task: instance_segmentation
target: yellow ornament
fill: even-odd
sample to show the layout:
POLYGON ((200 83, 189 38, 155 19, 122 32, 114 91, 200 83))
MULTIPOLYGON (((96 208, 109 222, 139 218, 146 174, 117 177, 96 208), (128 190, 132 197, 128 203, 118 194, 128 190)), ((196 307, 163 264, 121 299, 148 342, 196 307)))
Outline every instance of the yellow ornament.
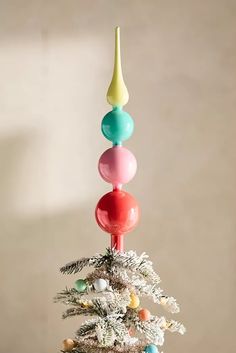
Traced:
POLYGON ((138 296, 136 294, 132 293, 130 295, 130 302, 128 306, 128 307, 132 309, 136 309, 140 304, 140 300, 138 296))
POLYGON ((108 89, 107 95, 107 99, 108 103, 112 105, 114 107, 118 106, 122 107, 123 106, 128 102, 129 98, 128 90, 127 89, 123 79, 122 69, 121 64, 120 43, 120 28, 116 26, 115 33, 115 53, 114 64, 113 75, 112 80, 108 89))
POLYGON ((80 304, 82 308, 88 308, 92 307, 92 305, 91 301, 80 301, 79 304, 80 304))
POLYGON ((67 352, 71 352, 75 346, 75 344, 74 340, 73 340, 69 338, 67 340, 66 338, 63 342, 63 351, 67 352))
POLYGON ((160 299, 160 304, 162 305, 166 305, 166 304, 168 300, 169 299, 165 296, 162 296, 160 299))
POLYGON ((167 321, 166 324, 166 328, 171 328, 173 324, 171 321, 167 321))
POLYGON ((163 319, 160 327, 163 329, 167 329, 167 322, 165 318, 163 316, 163 319))

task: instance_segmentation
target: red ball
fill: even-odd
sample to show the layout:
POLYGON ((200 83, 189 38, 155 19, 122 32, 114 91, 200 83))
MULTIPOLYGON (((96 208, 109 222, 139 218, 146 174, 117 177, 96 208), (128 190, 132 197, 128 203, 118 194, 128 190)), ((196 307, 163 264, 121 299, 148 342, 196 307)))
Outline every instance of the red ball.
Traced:
POLYGON ((138 315, 140 320, 142 321, 146 321, 150 320, 151 314, 149 310, 147 309, 141 309, 140 311, 139 309, 138 315))
POLYGON ((120 190, 115 190, 104 195, 99 201, 96 208, 95 213, 96 219, 99 226, 106 232, 116 235, 120 235, 131 231, 136 225, 138 221, 140 211, 136 200, 128 193, 124 191, 120 190))

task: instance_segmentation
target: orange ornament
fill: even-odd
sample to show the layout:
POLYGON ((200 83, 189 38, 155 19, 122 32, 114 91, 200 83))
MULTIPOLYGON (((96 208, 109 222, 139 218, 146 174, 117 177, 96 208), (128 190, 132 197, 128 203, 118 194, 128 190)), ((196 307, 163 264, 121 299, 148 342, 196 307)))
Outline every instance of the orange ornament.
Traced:
POLYGON ((66 352, 71 352, 75 346, 75 343, 72 339, 68 338, 69 339, 65 339, 63 342, 63 350, 66 352))
POLYGON ((140 320, 142 321, 146 321, 150 320, 150 315, 151 317, 150 311, 147 309, 141 309, 140 311, 139 309, 138 315, 140 320))

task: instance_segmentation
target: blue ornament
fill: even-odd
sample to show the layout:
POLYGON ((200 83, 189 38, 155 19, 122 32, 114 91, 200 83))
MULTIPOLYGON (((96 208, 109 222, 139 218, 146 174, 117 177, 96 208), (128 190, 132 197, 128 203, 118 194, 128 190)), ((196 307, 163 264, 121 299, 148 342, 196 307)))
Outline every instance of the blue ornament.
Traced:
POLYGON ((157 346, 153 344, 148 344, 150 345, 147 345, 144 349, 145 352, 150 353, 158 353, 158 351, 157 346))
POLYGON ((113 142, 114 145, 121 145, 122 141, 126 140, 132 135, 134 127, 134 123, 132 118, 131 117, 127 112, 123 111, 121 107, 115 107, 113 110, 106 114, 102 121, 101 127, 103 135, 109 140, 113 142))

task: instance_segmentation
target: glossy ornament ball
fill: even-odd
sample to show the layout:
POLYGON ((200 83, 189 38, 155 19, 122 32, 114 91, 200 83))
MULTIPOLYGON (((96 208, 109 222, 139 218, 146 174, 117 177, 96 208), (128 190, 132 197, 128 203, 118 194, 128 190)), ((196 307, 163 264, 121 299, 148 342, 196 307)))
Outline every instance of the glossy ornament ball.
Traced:
POLYGON ((85 291, 87 287, 86 281, 82 279, 78 279, 75 283, 74 285, 76 290, 81 293, 85 291))
POLYGON ((135 329, 132 327, 130 327, 128 331, 129 334, 132 338, 135 334, 135 329))
POLYGON ((136 294, 132 293, 130 295, 130 302, 128 306, 128 307, 132 309, 136 309, 140 304, 140 300, 138 296, 136 294))
POLYGON ((166 305, 168 301, 168 297, 164 296, 162 296, 160 300, 160 304, 164 306, 166 305))
POLYGON ((148 344, 150 345, 147 345, 144 349, 145 352, 148 353, 158 353, 158 351, 157 346, 153 344, 148 344))
POLYGON ((119 190, 115 190, 104 195, 99 201, 96 207, 95 214, 98 225, 106 232, 111 234, 118 235, 124 234, 131 231, 136 225, 138 221, 140 211, 136 200, 128 193, 124 191, 119 190))
POLYGON ((138 315, 140 320, 142 321, 146 321, 150 320, 151 315, 149 310, 147 309, 141 309, 140 311, 139 309, 138 315))
POLYGON ((129 138, 132 135, 134 127, 134 123, 132 118, 131 117, 127 112, 123 111, 121 107, 115 107, 114 109, 105 115, 102 121, 101 128, 103 134, 108 140, 112 141, 114 145, 118 145, 129 138))
POLYGON ((71 352, 74 347, 75 347, 75 343, 72 339, 68 338, 69 339, 65 339, 63 342, 63 350, 67 352, 71 352))
POLYGON ((97 292, 101 292, 105 290, 107 288, 107 284, 106 280, 102 279, 96 279, 93 284, 94 287, 97 292))
POLYGON ((129 182, 134 176, 136 172, 137 167, 137 163, 135 158, 133 154, 126 148, 121 146, 114 146, 114 147, 107 149, 101 156, 99 160, 98 166, 99 172, 101 176, 106 182, 111 183, 115 187, 120 188, 121 185, 129 182))

